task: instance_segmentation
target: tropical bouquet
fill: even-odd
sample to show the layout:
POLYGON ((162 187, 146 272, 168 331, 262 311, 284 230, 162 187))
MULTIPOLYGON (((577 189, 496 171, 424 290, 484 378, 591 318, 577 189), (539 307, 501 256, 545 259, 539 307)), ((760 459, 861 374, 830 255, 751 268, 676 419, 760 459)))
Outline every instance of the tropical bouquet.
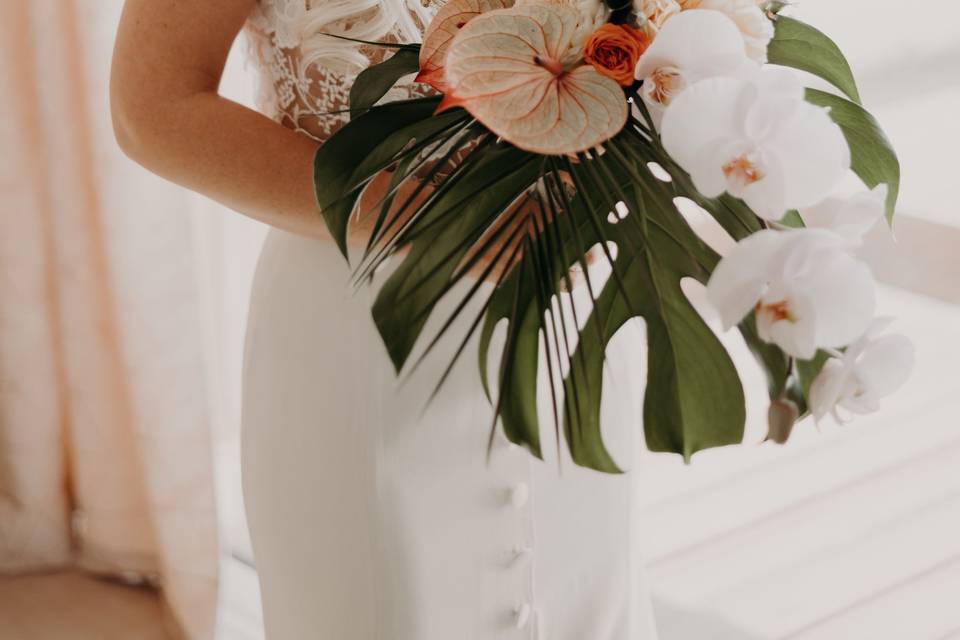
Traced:
POLYGON ((347 228, 364 192, 378 176, 390 175, 367 246, 355 265, 356 282, 363 286, 391 258, 395 263, 377 291, 372 314, 397 373, 414 368, 453 327, 464 327, 447 374, 474 339, 478 343, 481 379, 496 414, 491 428, 540 457, 542 419, 537 410, 537 375, 550 379, 553 424, 576 464, 613 474, 620 471, 601 436, 600 411, 605 355, 613 335, 634 317, 646 325, 649 372, 644 401, 644 432, 649 449, 691 456, 698 450, 742 442, 746 412, 742 382, 727 351, 680 286, 685 279, 700 282, 726 330, 737 329, 767 375, 770 401, 770 438, 783 443, 800 417, 868 413, 903 383, 912 363, 912 347, 904 336, 885 334, 886 320, 875 320, 875 284, 855 251, 867 231, 894 213, 899 187, 899 161, 876 121, 861 105, 857 86, 843 54, 827 35, 780 12, 784 3, 743 0, 450 0, 437 13, 420 44, 368 43, 394 50, 390 57, 360 74, 351 88, 351 120, 321 147, 315 161, 317 202, 328 227, 348 260, 347 228), (676 206, 683 201, 699 204, 737 244, 723 257, 698 235, 676 206), (435 91, 421 98, 383 102, 393 85, 413 74, 435 91), (428 320, 447 296, 458 296, 432 336, 423 336, 428 320), (488 370, 495 328, 507 326, 496 372, 488 370), (852 170, 866 187, 849 197, 835 194, 852 170), (570 291, 585 287, 589 304, 571 304, 570 291), (609 276, 597 279, 590 260, 607 263, 609 276), (814 81, 831 90, 805 88, 804 80, 814 81))

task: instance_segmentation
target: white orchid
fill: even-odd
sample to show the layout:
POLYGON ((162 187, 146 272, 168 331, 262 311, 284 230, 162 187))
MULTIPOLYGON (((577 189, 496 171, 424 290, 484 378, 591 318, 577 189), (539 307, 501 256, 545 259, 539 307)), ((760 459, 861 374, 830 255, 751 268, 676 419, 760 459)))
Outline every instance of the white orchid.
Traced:
POLYGON ((887 185, 882 184, 871 191, 864 191, 845 198, 831 197, 814 206, 802 209, 799 213, 807 227, 827 229, 843 237, 853 246, 860 246, 865 236, 884 216, 888 190, 887 185))
POLYGON ((746 72, 745 66, 753 67, 745 53, 743 38, 734 23, 720 12, 693 10, 676 15, 668 21, 638 62, 635 77, 643 81, 642 98, 658 122, 665 108, 690 85, 706 78, 742 74, 746 72))
POLYGON ((880 335, 890 322, 878 319, 864 336, 852 345, 839 357, 829 359, 811 386, 809 399, 811 411, 818 421, 830 413, 841 423, 845 421, 841 410, 854 414, 864 415, 879 410, 881 399, 892 394, 905 384, 914 366, 915 350, 909 339, 897 334, 880 335))
POLYGON ((870 269, 850 255, 848 244, 839 236, 828 231, 813 229, 799 229, 787 231, 763 230, 744 239, 718 264, 707 286, 707 296, 720 315, 724 328, 729 329, 738 324, 751 310, 755 311, 758 333, 763 340, 776 344, 787 353, 801 359, 811 359, 819 348, 838 348, 849 344, 863 334, 873 318, 875 305, 875 288, 870 269))
POLYGON ((691 176, 698 190, 706 197, 716 197, 725 192, 743 199, 760 217, 777 221, 790 209, 809 207, 823 200, 847 174, 850 168, 850 150, 841 130, 829 117, 828 111, 804 101, 804 88, 792 72, 779 68, 765 68, 750 79, 727 77, 698 81, 674 99, 664 114, 661 131, 664 148, 691 176))
POLYGON ((684 9, 698 9, 719 11, 731 19, 742 33, 747 55, 753 60, 759 63, 765 63, 767 59, 767 52, 769 44, 774 36, 774 28, 772 23, 761 6, 756 0, 684 0, 680 3, 684 9))

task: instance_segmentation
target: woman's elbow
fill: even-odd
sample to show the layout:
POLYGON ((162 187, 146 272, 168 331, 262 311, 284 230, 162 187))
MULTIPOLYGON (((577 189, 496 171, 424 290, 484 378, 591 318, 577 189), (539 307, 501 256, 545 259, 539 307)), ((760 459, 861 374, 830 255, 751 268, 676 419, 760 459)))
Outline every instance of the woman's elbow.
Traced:
POLYGON ((147 156, 149 132, 151 119, 149 110, 137 103, 143 103, 121 80, 115 76, 111 79, 110 96, 111 116, 114 135, 120 149, 131 159, 141 164, 145 163, 147 156))

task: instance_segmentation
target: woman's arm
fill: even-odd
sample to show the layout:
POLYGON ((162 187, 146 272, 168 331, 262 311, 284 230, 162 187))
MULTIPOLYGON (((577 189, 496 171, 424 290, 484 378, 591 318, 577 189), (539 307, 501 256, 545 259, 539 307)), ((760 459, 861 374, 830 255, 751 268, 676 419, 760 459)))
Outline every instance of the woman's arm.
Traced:
POLYGON ((316 207, 312 185, 312 164, 318 144, 306 136, 287 129, 264 116, 217 95, 219 84, 229 50, 256 0, 204 0, 198 3, 181 0, 126 0, 114 54, 111 84, 112 115, 118 143, 131 158, 159 175, 212 198, 233 209, 271 225, 307 236, 328 237, 316 207))
MULTIPOLYGON (((218 88, 229 51, 256 0, 126 0, 114 54, 111 82, 111 103, 115 131, 120 146, 133 159, 156 174, 212 198, 233 209, 268 224, 306 236, 330 238, 316 206, 313 185, 313 159, 319 144, 303 134, 294 132, 260 114, 219 96, 218 88)), ((373 181, 361 199, 360 213, 350 228, 351 243, 364 243, 377 216, 378 203, 387 190, 391 178, 386 172, 373 181)), ((401 202, 417 187, 412 181, 405 182, 396 201, 401 202)))

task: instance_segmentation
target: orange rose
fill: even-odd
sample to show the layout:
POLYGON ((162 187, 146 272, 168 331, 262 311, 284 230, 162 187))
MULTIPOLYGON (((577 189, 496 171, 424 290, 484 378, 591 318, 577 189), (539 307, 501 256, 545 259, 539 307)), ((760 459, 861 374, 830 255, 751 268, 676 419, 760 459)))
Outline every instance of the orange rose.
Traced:
POLYGON ((625 24, 620 25, 607 23, 603 25, 591 34, 585 42, 583 51, 584 59, 602 74, 613 79, 623 86, 631 86, 635 80, 635 70, 638 60, 651 43, 650 39, 644 32, 625 24))

